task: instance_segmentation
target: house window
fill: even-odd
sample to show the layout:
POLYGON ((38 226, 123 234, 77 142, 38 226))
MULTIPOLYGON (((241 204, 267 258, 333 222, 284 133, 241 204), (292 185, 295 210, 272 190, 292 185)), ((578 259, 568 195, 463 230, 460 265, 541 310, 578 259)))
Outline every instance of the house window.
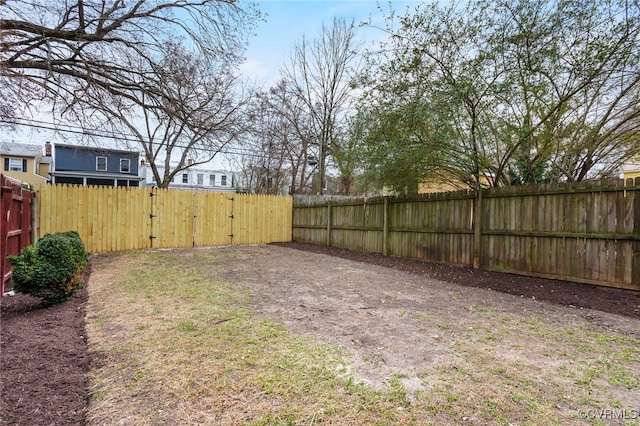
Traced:
POLYGON ((188 175, 187 173, 183 173, 182 176, 182 183, 187 184, 189 183, 188 175))
POLYGON ((215 176, 214 174, 210 174, 209 179, 209 185, 211 186, 215 186, 215 176))
POLYGON ((221 178, 221 186, 226 186, 227 184, 227 177, 226 175, 222 175, 221 178))
POLYGON ((19 158, 5 158, 4 163, 4 170, 6 171, 27 172, 27 160, 19 158))
POLYGON ((155 182, 156 184, 157 180, 155 176, 154 174, 151 179, 154 184, 155 182))
POLYGON ((96 171, 107 171, 107 157, 102 157, 98 156, 97 158, 96 156, 96 171))
POLYGON ((129 173, 130 171, 130 159, 120 159, 120 172, 123 173, 129 173))
POLYGON ((115 183, 113 179, 109 179, 91 178, 87 178, 87 185, 104 186, 114 186, 115 183))
POLYGON ((204 175, 202 174, 197 174, 197 184, 199 185, 203 185, 204 179, 204 175))

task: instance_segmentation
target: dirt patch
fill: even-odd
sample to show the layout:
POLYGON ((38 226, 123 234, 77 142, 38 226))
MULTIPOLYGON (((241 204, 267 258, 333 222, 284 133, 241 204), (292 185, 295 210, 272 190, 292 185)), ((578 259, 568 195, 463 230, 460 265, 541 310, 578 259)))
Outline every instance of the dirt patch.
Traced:
MULTIPOLYGON (((576 362, 590 363, 590 354, 581 354, 578 338, 572 351, 565 350, 571 345, 564 340, 576 335, 598 336, 602 333, 611 333, 640 338, 640 322, 636 319, 585 308, 594 305, 593 301, 579 299, 578 295, 607 295, 611 301, 634 296, 626 293, 595 290, 590 287, 490 273, 425 264, 401 259, 359 254, 322 247, 286 243, 283 248, 258 246, 240 249, 223 260, 225 267, 215 273, 226 279, 247 283, 256 295, 260 312, 267 317, 279 320, 296 333, 311 334, 341 347, 355 355, 351 366, 362 379, 376 387, 383 387, 395 378, 402 381, 410 395, 423 389, 426 377, 432 386, 439 381, 433 372, 445 368, 459 369, 484 357, 488 367, 497 365, 516 366, 541 386, 549 379, 560 386, 573 386, 569 376, 563 384, 553 377, 559 364, 567 363, 567 371, 576 362), (544 302, 546 292, 563 295, 559 303, 544 302), (458 283, 440 281, 430 276, 433 271, 458 283), (340 257, 367 261, 367 265, 340 257), (299 248, 315 252, 293 251, 289 248, 299 248), (492 289, 510 289, 511 294, 492 289), (522 347, 522 340, 527 340, 527 348, 522 347), (493 290, 476 287, 483 284, 493 290), (475 360, 466 359, 473 352, 475 360)), ((631 393, 608 389, 623 403, 635 403, 631 393)), ((637 317, 635 309, 627 309, 631 317, 637 317)))
POLYGON ((517 275, 492 271, 476 270, 471 268, 452 266, 444 264, 425 262, 419 260, 385 256, 375 253, 363 253, 327 246, 291 242, 293 243, 276 243, 275 245, 323 254, 361 262, 383 266, 397 270, 465 286, 488 289, 569 307, 592 309, 640 319, 640 292, 614 289, 563 281, 517 275))

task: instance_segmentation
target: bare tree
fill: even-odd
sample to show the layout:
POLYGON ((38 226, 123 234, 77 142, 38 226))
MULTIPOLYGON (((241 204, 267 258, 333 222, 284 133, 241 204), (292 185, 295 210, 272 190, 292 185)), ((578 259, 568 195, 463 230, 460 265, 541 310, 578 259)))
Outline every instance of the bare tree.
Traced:
POLYGON ((332 144, 337 142, 336 133, 339 122, 344 119, 344 112, 350 101, 354 88, 354 81, 360 67, 358 59, 360 46, 357 40, 353 21, 349 22, 342 18, 334 18, 331 27, 323 25, 318 38, 310 41, 305 37, 295 46, 292 55, 282 71, 283 78, 292 93, 302 104, 311 119, 313 135, 318 149, 317 193, 322 193, 326 173, 327 159, 331 152, 332 144))
POLYGON ((317 164, 310 150, 314 137, 312 117, 304 107, 304 101, 298 98, 284 79, 266 93, 261 95, 262 104, 265 109, 272 111, 279 123, 279 143, 285 155, 291 184, 289 193, 304 193, 310 190, 311 171, 306 170, 309 164, 314 168, 317 164))
POLYGON ((234 62, 242 52, 243 38, 258 15, 252 8, 241 8, 235 0, 139 0, 126 2, 122 0, 42 0, 24 1, 8 0, 2 4, 0 19, 0 89, 5 100, 0 110, 4 117, 47 99, 64 111, 74 110, 88 91, 117 96, 146 108, 162 107, 162 97, 166 95, 159 87, 162 83, 160 63, 163 59, 162 46, 169 40, 184 37, 208 60, 234 62))
POLYGON ((244 183, 244 190, 252 193, 275 194, 282 193, 287 184, 288 171, 286 153, 286 148, 289 139, 287 129, 283 127, 283 120, 276 111, 265 107, 265 94, 258 93, 254 98, 249 115, 250 120, 250 130, 244 144, 240 159, 240 167, 244 183))
POLYGON ((251 121, 249 137, 245 139, 241 159, 241 167, 245 176, 245 190, 252 192, 267 193, 282 193, 287 186, 290 194, 310 192, 311 171, 307 170, 310 164, 317 164, 309 149, 313 135, 311 129, 311 120, 301 100, 292 94, 285 81, 281 81, 268 90, 256 93, 249 116, 251 121))
POLYGON ((364 120, 356 114, 347 120, 347 127, 340 130, 342 130, 336 137, 337 143, 333 143, 332 148, 332 156, 334 160, 335 167, 339 170, 340 176, 338 192, 342 195, 352 195, 356 193, 357 185, 357 175, 360 171, 361 167, 361 161, 359 149, 365 137, 365 125, 364 120))
POLYGON ((85 127, 97 129, 107 133, 133 135, 128 147, 142 151, 149 163, 159 187, 167 187, 175 175, 191 166, 208 162, 229 145, 238 140, 239 135, 246 130, 245 110, 249 97, 241 81, 226 64, 206 63, 199 54, 189 54, 187 46, 176 42, 169 42, 163 47, 164 59, 158 64, 162 67, 156 72, 161 82, 156 88, 158 105, 153 108, 144 108, 145 98, 134 100, 109 94, 105 96, 101 91, 87 91, 82 101, 83 110, 92 111, 91 115, 86 115, 83 123, 85 127))

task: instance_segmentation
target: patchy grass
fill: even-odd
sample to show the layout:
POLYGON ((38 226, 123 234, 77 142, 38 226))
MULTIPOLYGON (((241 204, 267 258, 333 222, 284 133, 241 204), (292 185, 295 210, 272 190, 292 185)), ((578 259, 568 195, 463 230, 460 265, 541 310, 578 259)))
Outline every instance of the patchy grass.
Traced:
POLYGON ((184 251, 148 251, 96 257, 93 262, 87 325, 91 352, 95 361, 91 372, 92 394, 89 418, 91 424, 173 425, 178 424, 246 424, 257 425, 278 424, 355 423, 380 424, 402 423, 407 414, 398 408, 407 406, 406 396, 399 381, 389 392, 376 391, 363 385, 348 373, 338 349, 308 337, 294 336, 282 326, 255 316, 251 309, 252 295, 239 285, 217 281, 208 275, 207 268, 215 264, 214 252, 184 251))
POLYGON ((357 378, 350 367, 351 355, 311 336, 295 335, 274 321, 257 316, 254 311, 254 295, 240 282, 221 282, 212 271, 226 267, 222 250, 147 251, 98 256, 93 259, 87 311, 87 330, 93 362, 91 373, 92 397, 88 418, 91 425, 112 424, 158 425, 233 424, 266 425, 330 424, 351 425, 441 424, 513 425, 612 424, 598 418, 581 416, 596 409, 636 407, 639 382, 640 341, 634 337, 604 330, 579 321, 555 323, 528 313, 508 313, 491 306, 470 305, 467 318, 444 318, 432 313, 406 309, 397 311, 398 319, 432 323, 446 355, 432 370, 415 372, 422 386, 407 388, 407 376, 400 374, 388 378, 386 389, 374 389, 357 378))

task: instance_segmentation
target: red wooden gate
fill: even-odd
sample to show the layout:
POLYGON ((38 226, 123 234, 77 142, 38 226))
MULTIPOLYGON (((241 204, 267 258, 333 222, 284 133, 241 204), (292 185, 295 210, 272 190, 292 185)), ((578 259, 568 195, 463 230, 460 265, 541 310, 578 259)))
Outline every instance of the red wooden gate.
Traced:
POLYGON ((11 278, 12 268, 6 258, 9 255, 14 255, 19 253, 22 248, 31 244, 31 205, 34 193, 13 182, 5 176, 0 174, 0 191, 1 197, 0 212, 0 288, 4 294, 4 285, 11 278))

